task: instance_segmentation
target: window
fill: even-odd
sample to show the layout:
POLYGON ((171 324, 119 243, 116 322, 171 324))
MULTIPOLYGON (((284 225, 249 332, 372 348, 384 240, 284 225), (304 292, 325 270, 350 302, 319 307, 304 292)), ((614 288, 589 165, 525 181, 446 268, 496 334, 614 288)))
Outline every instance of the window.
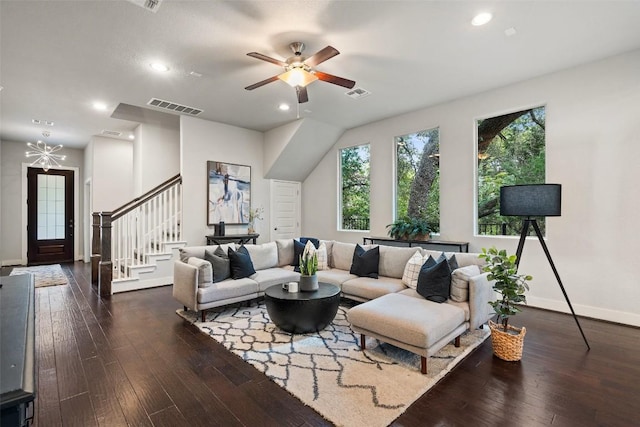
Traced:
POLYGON ((440 232, 439 207, 439 129, 435 128, 414 133, 396 137, 396 219, 409 218, 417 218, 425 220, 432 232, 440 232))
MULTIPOLYGON (((477 121, 478 149, 478 235, 519 235, 522 225, 522 219, 518 217, 500 217, 499 197, 500 187, 507 185, 545 183, 545 106, 535 108, 484 119, 477 121)), ((543 235, 545 231, 545 218, 537 218, 543 235)))
POLYGON ((340 150, 341 191, 340 190, 341 210, 341 223, 340 225, 342 230, 369 230, 370 212, 370 148, 369 144, 365 144, 357 146, 346 148, 340 150))

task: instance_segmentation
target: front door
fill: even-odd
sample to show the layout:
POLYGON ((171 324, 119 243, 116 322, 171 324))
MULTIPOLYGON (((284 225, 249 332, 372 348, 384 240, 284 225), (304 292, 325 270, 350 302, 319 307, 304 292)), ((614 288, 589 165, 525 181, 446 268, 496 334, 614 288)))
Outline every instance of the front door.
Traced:
POLYGON ((73 236, 74 226, 74 170, 55 170, 51 169, 45 172, 42 168, 29 168, 27 174, 28 196, 27 200, 28 208, 28 248, 27 257, 29 265, 40 264, 48 264, 62 262, 73 262, 74 240, 73 236))

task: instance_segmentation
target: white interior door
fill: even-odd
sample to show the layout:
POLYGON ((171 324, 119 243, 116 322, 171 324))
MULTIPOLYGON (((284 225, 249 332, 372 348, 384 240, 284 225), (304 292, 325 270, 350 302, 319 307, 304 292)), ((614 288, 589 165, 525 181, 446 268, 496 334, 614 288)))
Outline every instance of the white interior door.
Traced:
POLYGON ((297 182, 275 180, 271 180, 270 221, 270 240, 295 238, 300 236, 301 228, 300 222, 301 220, 301 184, 297 182))

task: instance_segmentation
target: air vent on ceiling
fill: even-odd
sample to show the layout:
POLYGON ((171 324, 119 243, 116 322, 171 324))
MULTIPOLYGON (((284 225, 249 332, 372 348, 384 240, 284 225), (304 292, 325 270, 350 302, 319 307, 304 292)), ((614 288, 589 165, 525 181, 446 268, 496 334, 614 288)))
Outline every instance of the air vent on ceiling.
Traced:
POLYGON ((354 99, 357 99, 365 97, 371 94, 371 92, 359 87, 357 87, 345 93, 348 96, 354 99))
POLYGON ((54 121, 36 119, 32 119, 32 123, 36 124, 37 125, 41 125, 52 126, 54 125, 54 121))
POLYGON ((131 2, 145 9, 155 13, 158 9, 159 8, 162 1, 163 0, 128 0, 131 2))
POLYGON ((120 137, 122 136, 122 132, 115 131, 111 130, 104 130, 100 133, 103 135, 111 137, 120 137))
POLYGON ((169 101, 152 98, 147 104, 155 107, 183 114, 194 116, 201 114, 204 110, 182 105, 169 101))

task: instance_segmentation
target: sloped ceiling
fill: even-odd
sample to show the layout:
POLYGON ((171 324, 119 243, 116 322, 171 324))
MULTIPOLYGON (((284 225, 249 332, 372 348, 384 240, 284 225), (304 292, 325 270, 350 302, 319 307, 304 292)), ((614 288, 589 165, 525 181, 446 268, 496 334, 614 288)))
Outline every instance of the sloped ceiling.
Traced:
POLYGON ((334 126, 319 122, 312 119, 304 118, 265 133, 265 179, 277 179, 293 181, 304 181, 342 134, 344 130, 334 126))

